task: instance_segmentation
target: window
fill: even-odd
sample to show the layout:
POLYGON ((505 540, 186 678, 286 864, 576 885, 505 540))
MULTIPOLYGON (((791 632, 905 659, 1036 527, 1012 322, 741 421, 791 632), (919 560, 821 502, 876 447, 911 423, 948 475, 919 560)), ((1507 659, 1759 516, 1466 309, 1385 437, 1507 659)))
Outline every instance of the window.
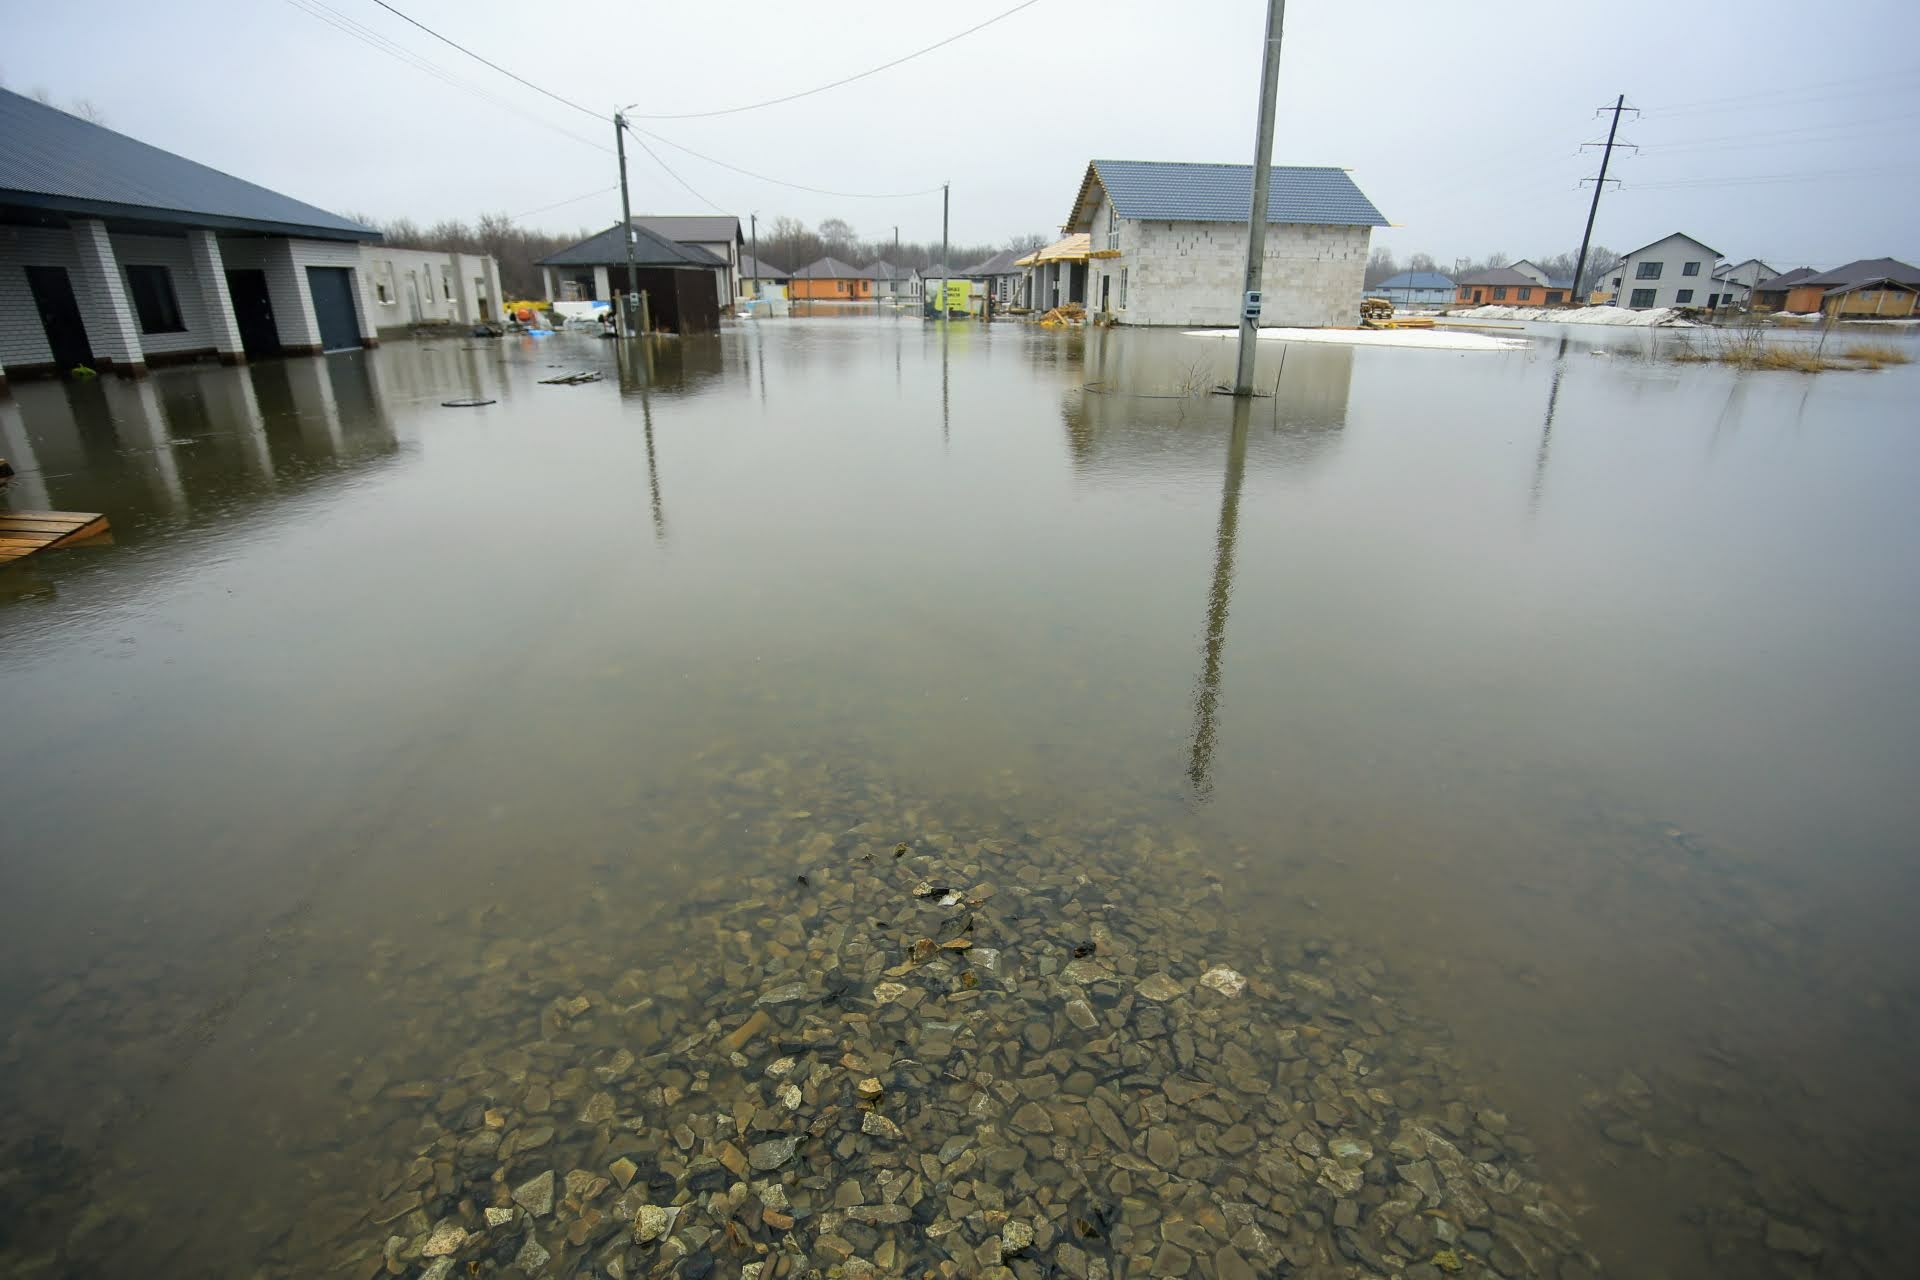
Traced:
POLYGON ((1698 276, 1701 264, 1697 261, 1690 261, 1683 264, 1682 272, 1683 276, 1690 277, 1698 276))
POLYGON ((451 300, 450 280, 447 268, 442 268, 441 275, 441 279, 443 295, 443 300, 451 300))
POLYGON ((1563 291, 1557 290, 1548 290, 1545 296, 1545 300, 1548 304, 1561 302, 1564 296, 1563 291))
POLYGON ((1530 300, 1532 291, 1531 287, 1519 287, 1517 291, 1517 296, 1518 300, 1525 301, 1530 300))
POLYGON ((1118 302, 1118 308, 1124 310, 1127 305, 1127 301, 1129 277, 1129 269, 1123 266, 1120 272, 1118 302))
POLYGON ((1676 297, 1676 305, 1686 305, 1691 303, 1694 295, 1694 291, 1690 289, 1677 290, 1676 297))
POLYGON ((1116 251, 1119 247, 1117 208, 1110 204, 1107 233, 1107 248, 1116 251))
POLYGON ((847 283, 843 280, 841 281, 836 281, 836 290, 841 293, 845 293, 847 290, 847 283))
POLYGON ((1501 301, 1505 299, 1507 294, 1507 288, 1504 286, 1495 287, 1493 295, 1495 301, 1501 301))
POLYGON ((148 334, 182 332, 186 330, 168 268, 155 265, 130 265, 125 268, 127 280, 142 332, 148 334))
POLYGON ((1637 264, 1635 275, 1636 280, 1657 280, 1661 278, 1664 263, 1649 261, 1637 264))
POLYGON ((1634 289, 1630 297, 1629 306, 1633 308, 1641 308, 1654 306, 1656 290, 1652 289, 1634 289))

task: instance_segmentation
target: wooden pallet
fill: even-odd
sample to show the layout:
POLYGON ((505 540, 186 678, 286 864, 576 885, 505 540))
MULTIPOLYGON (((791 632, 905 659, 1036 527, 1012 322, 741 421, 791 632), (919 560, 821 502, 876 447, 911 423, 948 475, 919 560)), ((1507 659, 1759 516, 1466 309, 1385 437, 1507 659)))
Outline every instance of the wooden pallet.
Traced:
POLYGON ((110 528, 106 516, 98 513, 63 512, 0 511, 0 565, 8 564, 38 551, 71 545, 107 536, 110 528))

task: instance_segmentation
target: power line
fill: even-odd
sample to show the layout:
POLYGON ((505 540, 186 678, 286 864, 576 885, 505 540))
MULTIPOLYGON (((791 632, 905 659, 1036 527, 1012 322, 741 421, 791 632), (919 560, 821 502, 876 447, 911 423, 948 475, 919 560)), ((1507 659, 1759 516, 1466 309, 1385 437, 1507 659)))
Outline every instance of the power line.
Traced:
MULTIPOLYGON (((628 117, 655 120, 694 119, 746 112, 793 101, 827 91, 877 74, 934 51, 995 24, 1040 2, 1040 0, 1022 0, 1022 2, 984 21, 946 38, 871 68, 816 87, 766 100, 732 107, 697 112, 641 114, 633 114, 628 117)), ((381 0, 374 1, 390 8, 381 0)))
POLYGON ((728 211, 695 189, 663 160, 647 143, 632 126, 621 120, 621 126, 663 171, 698 200, 706 204, 717 212, 727 215, 728 211))
POLYGON ((406 14, 384 0, 372 0, 375 4, 429 35, 525 86, 534 90, 553 100, 597 119, 601 119, 601 113, 590 109, 550 91, 482 56, 406 14))
POLYGON ((430 75, 451 87, 467 92, 493 105, 583 144, 610 154, 610 149, 550 122, 455 76, 439 65, 360 23, 321 0, 286 0, 289 5, 342 33, 412 68, 430 75))
POLYGON ((766 183, 831 197, 861 199, 900 199, 927 195, 942 189, 940 185, 914 191, 890 193, 858 193, 828 190, 787 181, 758 173, 705 154, 652 132, 628 124, 629 132, 636 134, 642 133, 658 142, 715 165, 766 183))
POLYGON ((618 183, 518 214, 511 216, 510 221, 517 222, 538 214, 618 190, 618 183))

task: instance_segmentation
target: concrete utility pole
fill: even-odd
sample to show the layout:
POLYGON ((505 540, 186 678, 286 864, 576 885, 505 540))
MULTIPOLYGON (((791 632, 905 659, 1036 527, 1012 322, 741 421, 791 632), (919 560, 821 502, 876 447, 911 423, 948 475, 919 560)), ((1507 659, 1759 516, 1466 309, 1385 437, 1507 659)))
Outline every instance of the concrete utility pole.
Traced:
POLYGON ((757 212, 750 214, 750 222, 752 245, 752 254, 754 267, 751 279, 752 287, 752 296, 757 302, 758 296, 758 270, 760 263, 757 245, 757 212))
POLYGON ((1594 181, 1594 190, 1578 256, 1569 301, 1577 304, 1583 272, 1587 260, 1592 232, 1597 213, 1597 208, 1604 186, 1621 113, 1624 109, 1624 94, 1620 94, 1612 108, 1612 119, 1598 176, 1594 181))
POLYGON ((613 118, 615 128, 620 179, 623 236, 625 251, 627 290, 622 306, 624 327, 628 335, 632 334, 632 316, 638 293, 636 264, 634 258, 634 232, 631 218, 624 144, 625 121, 621 113, 616 111, 613 118))
POLYGON ((947 319, 947 295, 945 274, 949 269, 948 258, 949 204, 949 184, 943 183, 942 250, 940 267, 942 272, 939 282, 938 302, 940 317, 943 322, 947 319))
POLYGON ((1233 395, 1252 396, 1268 208, 1271 162, 1277 101, 1277 87, 1285 0, 1269 0, 1250 206, 1248 251, 1241 308, 1238 356, 1233 395))

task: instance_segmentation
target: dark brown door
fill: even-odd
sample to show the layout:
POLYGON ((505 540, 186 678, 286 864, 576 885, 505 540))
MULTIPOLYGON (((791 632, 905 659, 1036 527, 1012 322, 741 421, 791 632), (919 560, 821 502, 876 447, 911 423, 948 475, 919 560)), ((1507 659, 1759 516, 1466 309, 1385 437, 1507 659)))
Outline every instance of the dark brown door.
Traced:
POLYGON ((255 269, 233 269, 226 272, 229 292, 245 354, 250 358, 278 354, 281 348, 264 271, 255 269))
POLYGON ((55 365, 64 371, 83 365, 90 366, 94 358, 84 324, 65 268, 50 266, 26 266, 25 270, 55 365))

